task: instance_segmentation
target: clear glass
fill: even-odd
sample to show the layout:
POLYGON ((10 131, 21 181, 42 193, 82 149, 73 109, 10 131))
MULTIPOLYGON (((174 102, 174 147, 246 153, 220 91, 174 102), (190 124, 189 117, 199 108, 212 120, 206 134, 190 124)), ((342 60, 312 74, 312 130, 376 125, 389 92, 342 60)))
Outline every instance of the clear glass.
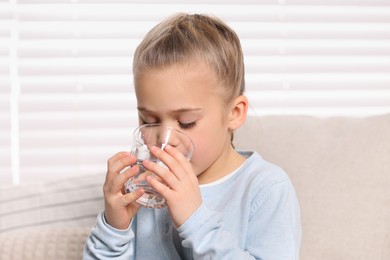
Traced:
POLYGON ((127 193, 132 192, 142 187, 145 191, 144 195, 137 200, 137 203, 145 207, 152 208, 162 208, 166 206, 165 199, 156 191, 152 188, 146 180, 146 176, 151 175, 155 176, 155 174, 145 169, 142 164, 143 160, 148 160, 153 161, 161 166, 166 167, 163 163, 152 155, 149 150, 152 146, 156 146, 162 149, 168 144, 174 147, 178 150, 189 160, 191 159, 194 149, 194 145, 190 138, 185 134, 171 127, 158 124, 144 124, 133 131, 133 140, 131 152, 137 157, 136 165, 139 165, 139 173, 128 181, 125 185, 125 192, 127 193))

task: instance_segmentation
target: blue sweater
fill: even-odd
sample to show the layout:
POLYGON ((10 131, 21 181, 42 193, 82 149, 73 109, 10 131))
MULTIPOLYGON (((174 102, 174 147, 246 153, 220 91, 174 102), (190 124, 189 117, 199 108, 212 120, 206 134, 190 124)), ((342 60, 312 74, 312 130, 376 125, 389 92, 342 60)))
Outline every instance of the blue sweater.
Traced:
POLYGON ((87 241, 84 251, 84 259, 137 259, 144 260, 165 259, 169 260, 178 259, 229 259, 298 260, 301 238, 300 217, 299 206, 293 186, 285 172, 278 167, 262 159, 257 153, 247 152, 241 152, 247 159, 239 169, 220 180, 210 184, 200 185, 203 201, 199 209, 181 226, 177 228, 174 226, 166 209, 153 209, 141 208, 127 230, 117 230, 111 227, 105 222, 103 213, 99 214, 96 225, 93 229, 87 241))

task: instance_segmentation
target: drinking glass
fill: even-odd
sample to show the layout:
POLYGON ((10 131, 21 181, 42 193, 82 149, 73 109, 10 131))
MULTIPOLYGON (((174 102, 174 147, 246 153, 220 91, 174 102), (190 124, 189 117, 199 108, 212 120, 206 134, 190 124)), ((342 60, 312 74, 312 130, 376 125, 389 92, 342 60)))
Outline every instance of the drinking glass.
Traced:
POLYGON ((166 167, 163 162, 153 156, 149 149, 153 146, 156 146, 163 150, 166 145, 170 145, 179 151, 189 160, 191 159, 194 149, 194 145, 191 139, 185 134, 171 127, 159 124, 144 124, 133 131, 133 139, 131 151, 137 158, 135 165, 139 165, 139 172, 125 184, 125 192, 127 193, 132 192, 140 188, 143 188, 145 192, 137 201, 137 203, 145 207, 152 208, 162 208, 166 206, 165 198, 152 188, 146 180, 146 178, 149 174, 153 176, 163 183, 163 181, 153 173, 144 168, 142 164, 143 160, 149 160, 154 162, 163 167, 166 167))

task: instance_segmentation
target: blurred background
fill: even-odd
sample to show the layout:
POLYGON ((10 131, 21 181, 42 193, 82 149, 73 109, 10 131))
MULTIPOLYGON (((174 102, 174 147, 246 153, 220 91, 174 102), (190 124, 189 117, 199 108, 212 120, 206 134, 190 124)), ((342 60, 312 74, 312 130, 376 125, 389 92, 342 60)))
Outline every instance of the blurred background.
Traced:
POLYGON ((105 0, 30 0, 10 1, 0 0, 0 184, 16 184, 36 180, 62 178, 75 175, 105 172, 107 159, 117 152, 129 149, 131 131, 138 124, 135 98, 132 83, 132 55, 144 35, 157 23, 176 12, 203 13, 217 16, 233 28, 240 37, 245 55, 246 75, 246 92, 251 104, 249 113, 253 115, 303 115, 324 117, 337 116, 361 117, 390 113, 390 0, 285 0, 165 1, 105 0))

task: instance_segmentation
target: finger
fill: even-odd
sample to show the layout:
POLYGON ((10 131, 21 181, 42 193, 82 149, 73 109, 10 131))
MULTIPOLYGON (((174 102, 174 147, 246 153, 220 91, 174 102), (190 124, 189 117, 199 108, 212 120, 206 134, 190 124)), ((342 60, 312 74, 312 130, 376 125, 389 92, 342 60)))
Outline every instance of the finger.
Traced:
POLYGON ((107 162, 112 163, 120 159, 121 158, 128 156, 131 153, 127 151, 122 151, 120 152, 119 152, 114 155, 107 160, 109 161, 107 162))
POLYGON ((122 196, 121 200, 121 204, 124 206, 128 206, 127 205, 134 202, 141 197, 144 193, 144 189, 141 188, 134 191, 135 192, 128 193, 122 196))
MULTIPOLYGON (((177 178, 170 170, 165 167, 163 167, 154 162, 148 160, 144 160, 143 163, 144 167, 149 171, 153 172, 156 176, 153 179, 160 182, 160 183, 164 183, 168 186, 173 188, 177 186, 179 182, 177 178)), ((146 176, 147 181, 149 176, 146 176)))
POLYGON ((122 190, 127 181, 131 178, 138 174, 139 170, 139 166, 137 165, 130 167, 121 173, 116 175, 112 180, 112 189, 116 191, 121 191, 122 193, 122 190))
POLYGON ((185 170, 181 173, 185 174, 185 176, 182 176, 178 175, 178 178, 181 179, 184 177, 187 178, 189 177, 197 179, 197 177, 194 173, 191 162, 190 161, 185 155, 176 149, 172 146, 168 145, 166 148, 167 153, 174 157, 180 164, 183 168, 185 170))
POLYGON ((108 169, 107 176, 105 176, 109 179, 112 178, 127 166, 134 164, 136 162, 136 158, 131 153, 127 152, 120 152, 118 153, 108 160, 108 169))
POLYGON ((183 163, 181 164, 183 165, 187 165, 189 164, 189 160, 188 159, 184 154, 174 147, 170 145, 167 145, 164 149, 167 153, 177 160, 178 161, 183 163), (187 162, 185 163, 182 162, 187 162))
POLYGON ((173 191, 166 185, 157 180, 156 178, 152 176, 148 176, 147 179, 147 180, 151 187, 157 191, 159 193, 165 198, 168 200, 170 196, 170 192, 173 191))
POLYGON ((164 152, 160 152, 162 157, 161 160, 164 160, 163 161, 176 177, 180 180, 187 177, 186 171, 190 170, 190 164, 187 159, 181 152, 170 145, 168 145, 164 148, 164 152))
POLYGON ((111 179, 106 179, 105 184, 104 182, 103 190, 105 194, 105 196, 114 195, 123 194, 123 187, 127 181, 129 179, 138 173, 139 169, 139 166, 135 166, 128 169, 124 172, 121 174, 117 174, 111 179))

